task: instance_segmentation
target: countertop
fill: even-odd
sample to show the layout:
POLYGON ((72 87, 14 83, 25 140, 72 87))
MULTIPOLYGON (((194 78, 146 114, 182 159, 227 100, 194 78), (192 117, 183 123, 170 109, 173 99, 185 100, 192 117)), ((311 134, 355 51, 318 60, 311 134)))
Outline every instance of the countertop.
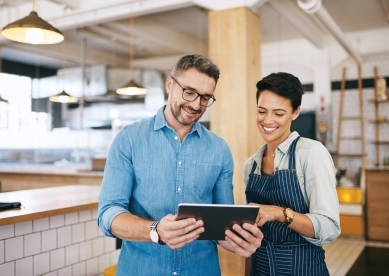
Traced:
POLYGON ((63 186, 28 190, 0 193, 0 202, 21 202, 22 206, 21 208, 0 211, 0 226, 33 220, 53 216, 97 208, 98 206, 98 197, 100 189, 100 186, 83 185, 69 185, 63 186))
POLYGON ((35 174, 44 174, 67 175, 90 176, 103 176, 103 171, 92 171, 91 166, 85 165, 79 165, 57 166, 53 165, 31 164, 8 164, 0 163, 0 173, 12 173, 35 174))

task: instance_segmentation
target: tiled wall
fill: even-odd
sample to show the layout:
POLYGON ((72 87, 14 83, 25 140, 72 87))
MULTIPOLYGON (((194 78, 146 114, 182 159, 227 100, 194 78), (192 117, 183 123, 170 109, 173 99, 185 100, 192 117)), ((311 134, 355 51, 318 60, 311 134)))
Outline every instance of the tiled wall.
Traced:
POLYGON ((120 250, 116 250, 116 239, 105 237, 98 228, 96 220, 97 214, 97 209, 94 209, 46 218, 15 224, 0 226, 0 276, 33 276, 37 275, 54 276, 68 276, 103 275, 104 270, 108 267, 117 263, 120 250))

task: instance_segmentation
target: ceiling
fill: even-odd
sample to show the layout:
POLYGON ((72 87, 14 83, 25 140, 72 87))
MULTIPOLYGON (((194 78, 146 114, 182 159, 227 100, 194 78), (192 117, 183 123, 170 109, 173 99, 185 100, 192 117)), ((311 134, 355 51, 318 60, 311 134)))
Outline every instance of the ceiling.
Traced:
MULTIPOLYGON (((72 66, 80 66, 83 54, 83 42, 86 50, 84 53, 86 65, 103 64, 116 67, 128 67, 129 59, 130 42, 135 45, 135 66, 168 70, 180 56, 189 53, 207 53, 208 33, 207 11, 212 10, 220 10, 238 6, 246 5, 261 16, 262 43, 275 42, 301 38, 305 38, 320 47, 321 38, 330 33, 313 16, 305 13, 298 7, 297 0, 203 0, 136 0, 132 1, 120 0, 36 0, 36 10, 41 17, 65 33, 65 42, 54 45, 30 45, 12 42, 0 36, 2 58, 15 61, 49 67, 54 69, 72 66), (134 16, 134 37, 130 40, 129 16, 134 16)), ((386 10, 389 5, 389 0, 322 0, 323 6, 343 33, 355 32, 373 29, 388 28, 389 26, 386 10)), ((14 21, 28 15, 32 8, 32 0, 0 0, 0 28, 14 21)))

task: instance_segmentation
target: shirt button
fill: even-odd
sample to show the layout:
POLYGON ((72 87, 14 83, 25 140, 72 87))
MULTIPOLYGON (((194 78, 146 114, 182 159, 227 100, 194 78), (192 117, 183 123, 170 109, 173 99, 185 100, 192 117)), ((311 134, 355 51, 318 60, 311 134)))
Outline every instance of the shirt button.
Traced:
POLYGON ((178 161, 178 164, 181 165, 181 161, 178 161))
POLYGON ((173 272, 173 275, 178 275, 178 273, 177 272, 173 272))
POLYGON ((173 138, 176 140, 179 138, 176 136, 173 138))
POLYGON ((181 190, 181 188, 179 187, 177 189, 179 193, 181 190))

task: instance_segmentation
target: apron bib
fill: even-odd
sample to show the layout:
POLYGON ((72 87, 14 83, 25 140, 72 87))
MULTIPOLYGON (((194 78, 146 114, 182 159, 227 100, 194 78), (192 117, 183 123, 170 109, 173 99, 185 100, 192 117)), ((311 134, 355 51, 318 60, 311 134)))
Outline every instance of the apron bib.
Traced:
MULTIPOLYGON (((314 245, 307 241, 299 234, 278 221, 271 221, 264 224, 260 229, 264 235, 261 247, 251 256, 251 276, 262 276, 267 275, 272 276, 296 275, 306 276, 330 276, 324 260, 324 251, 321 246, 314 245)), ((299 136, 291 143, 290 150, 289 169, 276 171, 274 175, 257 175, 253 173, 258 165, 254 162, 249 178, 248 184, 246 190, 246 201, 266 205, 273 205, 290 208, 296 212, 304 214, 310 212, 304 200, 296 172, 295 157, 295 149, 299 136)))

